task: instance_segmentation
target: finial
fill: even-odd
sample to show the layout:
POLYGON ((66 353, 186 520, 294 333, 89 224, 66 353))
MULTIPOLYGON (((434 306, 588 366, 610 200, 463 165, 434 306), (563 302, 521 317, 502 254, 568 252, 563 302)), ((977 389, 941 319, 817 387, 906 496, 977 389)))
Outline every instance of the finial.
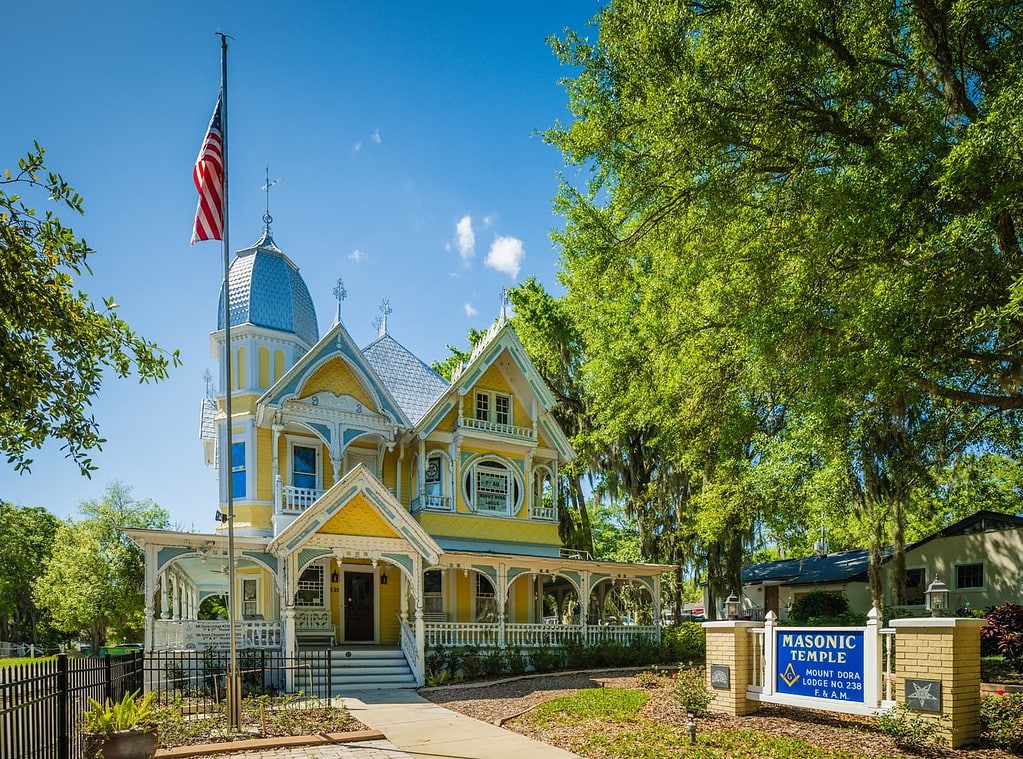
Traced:
POLYGON ((210 369, 206 369, 202 376, 206 386, 206 394, 207 398, 213 398, 213 376, 209 370, 210 369))
POLYGON ((335 325, 341 322, 342 318, 342 303, 347 297, 347 290, 345 289, 343 279, 339 277, 333 290, 333 294, 337 302, 337 308, 335 325))
POLYGON ((507 319, 507 308, 509 301, 509 292, 507 286, 501 288, 500 297, 500 322, 504 323, 507 319))
POLYGON ((388 298, 382 298, 379 308, 381 315, 374 323, 377 327, 379 331, 379 336, 383 336, 387 334, 387 316, 393 312, 388 298))
POLYGON ((265 212, 263 217, 264 225, 264 238, 270 238, 270 226, 273 219, 269 212, 269 189, 283 181, 284 177, 279 177, 271 181, 269 177, 268 163, 265 168, 266 183, 260 188, 264 191, 266 196, 265 203, 265 212))

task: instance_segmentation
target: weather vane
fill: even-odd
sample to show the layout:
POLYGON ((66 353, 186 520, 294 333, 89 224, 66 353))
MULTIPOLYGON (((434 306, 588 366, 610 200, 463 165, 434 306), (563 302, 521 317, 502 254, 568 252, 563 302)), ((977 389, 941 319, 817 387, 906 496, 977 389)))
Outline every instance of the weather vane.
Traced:
POLYGON ((202 376, 206 386, 206 394, 208 398, 213 398, 213 376, 209 370, 210 369, 206 369, 202 376))
POLYGON ((339 277, 333 290, 333 294, 337 302, 336 323, 340 323, 342 318, 342 303, 347 297, 347 290, 345 289, 343 279, 339 277))
POLYGON ((380 311, 380 316, 376 317, 373 322, 373 326, 377 329, 380 336, 387 334, 387 316, 392 313, 389 299, 383 298, 380 303, 379 309, 380 311))
POLYGON ((283 181, 284 177, 279 177, 271 181, 269 177, 268 163, 265 168, 266 172, 266 182, 260 189, 264 191, 266 195, 265 206, 265 213, 263 218, 267 234, 269 234, 271 224, 273 220, 269 213, 269 189, 283 181))

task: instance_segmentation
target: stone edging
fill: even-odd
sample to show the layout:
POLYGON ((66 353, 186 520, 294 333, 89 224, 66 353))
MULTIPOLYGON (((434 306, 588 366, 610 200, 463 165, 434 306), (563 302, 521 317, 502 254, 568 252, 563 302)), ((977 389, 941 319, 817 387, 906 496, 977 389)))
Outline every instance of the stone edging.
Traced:
POLYGON ((157 759, 186 759, 190 757, 200 757, 215 754, 248 751, 257 751, 281 748, 308 746, 321 746, 362 741, 385 739, 385 734, 376 730, 364 730, 364 731, 270 738, 251 739, 210 744, 190 745, 158 750, 155 755, 157 759))
POLYGON ((493 680, 477 681, 469 683, 456 683, 448 685, 430 686, 423 686, 417 689, 416 693, 428 693, 456 689, 471 689, 484 688, 495 685, 544 677, 553 677, 597 673, 630 672, 641 672, 659 665, 652 665, 611 668, 604 668, 548 672, 544 673, 534 673, 493 680))

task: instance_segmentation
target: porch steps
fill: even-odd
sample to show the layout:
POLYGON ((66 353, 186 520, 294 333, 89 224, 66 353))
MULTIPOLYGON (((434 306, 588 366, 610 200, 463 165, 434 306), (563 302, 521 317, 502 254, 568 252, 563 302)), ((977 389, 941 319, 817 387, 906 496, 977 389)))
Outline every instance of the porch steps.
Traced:
MULTIPOLYGON (((333 696, 352 690, 399 688, 417 688, 415 678, 402 651, 397 647, 369 646, 353 646, 334 647, 329 649, 330 671, 329 686, 333 696)), ((305 692, 323 697, 327 695, 328 684, 327 667, 328 649, 303 652, 303 657, 311 657, 318 660, 320 665, 299 671, 296 680, 296 686, 305 692)))

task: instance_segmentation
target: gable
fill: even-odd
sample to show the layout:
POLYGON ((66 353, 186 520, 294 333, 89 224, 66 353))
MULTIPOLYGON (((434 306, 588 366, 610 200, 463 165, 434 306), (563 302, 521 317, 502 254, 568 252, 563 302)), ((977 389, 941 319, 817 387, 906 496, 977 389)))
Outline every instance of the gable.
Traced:
POLYGON ((362 493, 358 493, 319 529, 320 533, 374 537, 396 538, 400 537, 393 527, 386 522, 373 507, 362 493))
POLYGON ((299 396, 303 398, 325 391, 338 395, 346 395, 355 399, 374 412, 378 410, 373 400, 353 374, 348 364, 339 357, 333 357, 316 369, 300 388, 299 396))

